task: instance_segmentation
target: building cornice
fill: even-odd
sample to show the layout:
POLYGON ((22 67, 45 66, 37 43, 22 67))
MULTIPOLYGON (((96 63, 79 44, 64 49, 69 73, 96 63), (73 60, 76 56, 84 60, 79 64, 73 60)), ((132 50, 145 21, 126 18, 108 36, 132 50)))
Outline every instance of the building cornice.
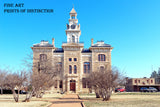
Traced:
POLYGON ((56 49, 56 47, 31 47, 32 51, 34 49, 56 49))

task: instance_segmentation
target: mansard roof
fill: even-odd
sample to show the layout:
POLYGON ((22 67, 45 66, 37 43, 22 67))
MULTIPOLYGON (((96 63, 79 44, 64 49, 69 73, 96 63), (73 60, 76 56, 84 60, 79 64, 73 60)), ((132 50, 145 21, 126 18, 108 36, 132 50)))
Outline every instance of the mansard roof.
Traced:
POLYGON ((33 47, 52 47, 54 46, 47 41, 43 40, 41 42, 37 44, 33 44, 33 47))
POLYGON ((83 48, 82 53, 91 53, 90 49, 84 49, 83 48))
MULTIPOLYGON (((64 52, 63 48, 57 48, 52 52, 57 53, 63 53, 64 52)), ((90 49, 84 49, 83 48, 82 53, 91 53, 90 49)))
POLYGON ((111 47, 111 45, 103 43, 105 42, 103 41, 97 41, 97 43, 92 45, 91 47, 111 47))
POLYGON ((54 53, 63 53, 64 52, 63 48, 56 48, 54 51, 54 53))

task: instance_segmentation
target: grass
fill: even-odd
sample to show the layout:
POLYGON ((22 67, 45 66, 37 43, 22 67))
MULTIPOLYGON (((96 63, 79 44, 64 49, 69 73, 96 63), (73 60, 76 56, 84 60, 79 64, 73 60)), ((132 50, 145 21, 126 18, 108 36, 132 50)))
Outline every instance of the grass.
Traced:
POLYGON ((86 107, 107 107, 105 106, 110 107, 159 107, 160 103, 160 93, 114 93, 113 95, 112 93, 111 99, 108 101, 102 101, 102 98, 96 99, 94 95, 93 94, 89 95, 91 94, 81 94, 79 95, 82 100, 84 100, 84 103, 86 107))
POLYGON ((52 104, 50 101, 57 99, 62 97, 63 95, 56 93, 54 94, 46 94, 42 97, 44 98, 37 98, 33 97, 30 102, 21 102, 25 99, 26 95, 20 95, 19 102, 17 103, 14 101, 13 96, 12 94, 6 94, 0 95, 0 107, 46 107, 52 104))

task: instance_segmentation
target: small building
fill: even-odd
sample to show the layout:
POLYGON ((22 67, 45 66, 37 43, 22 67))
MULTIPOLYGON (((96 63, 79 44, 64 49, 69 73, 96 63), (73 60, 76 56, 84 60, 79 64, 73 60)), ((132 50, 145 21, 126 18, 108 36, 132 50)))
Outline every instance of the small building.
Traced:
POLYGON ((155 89, 160 90, 160 84, 155 84, 155 78, 149 78, 143 77, 145 78, 135 78, 127 79, 126 82, 126 91, 136 91, 134 92, 140 91, 140 88, 143 87, 148 87, 146 88, 152 87, 157 88, 155 89))

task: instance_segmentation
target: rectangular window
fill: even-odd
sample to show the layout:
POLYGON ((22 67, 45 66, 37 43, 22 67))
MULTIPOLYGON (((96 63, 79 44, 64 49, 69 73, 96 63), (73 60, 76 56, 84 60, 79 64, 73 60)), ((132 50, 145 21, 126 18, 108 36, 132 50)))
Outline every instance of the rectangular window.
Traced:
POLYGON ((98 57, 98 61, 106 61, 106 56, 103 54, 99 54, 98 57))
POLYGON ((135 83, 137 83, 137 80, 135 80, 135 83))
POLYGON ((153 80, 151 80, 151 83, 153 83, 153 80))
POLYGON ((90 62, 88 65, 88 73, 90 73, 90 62))
POLYGON ((86 65, 84 65, 84 73, 86 73, 86 65))
POLYGON ((63 84, 62 79, 60 82, 59 88, 62 88, 63 84))
POLYGON ((90 73, 90 62, 84 62, 84 73, 90 73))
POLYGON ((140 83, 140 80, 137 81, 140 83))
POLYGON ((78 66, 74 65, 74 74, 78 73, 77 72, 77 67, 78 66))

